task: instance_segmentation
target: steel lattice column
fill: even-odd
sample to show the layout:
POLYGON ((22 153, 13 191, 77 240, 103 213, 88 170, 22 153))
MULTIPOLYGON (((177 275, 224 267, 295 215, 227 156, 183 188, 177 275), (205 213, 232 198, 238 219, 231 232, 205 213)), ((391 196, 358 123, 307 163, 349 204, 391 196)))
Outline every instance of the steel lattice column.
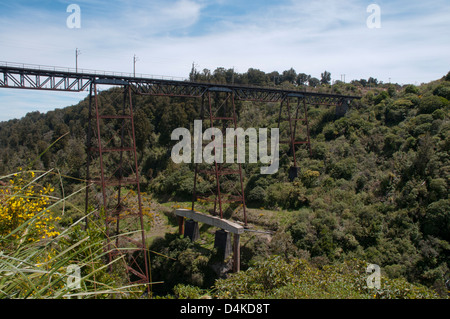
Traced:
MULTIPOLYGON (((195 202, 198 198, 208 201, 212 201, 211 194, 198 194, 198 179, 201 174, 207 179, 213 175, 215 186, 211 193, 214 198, 214 210, 222 219, 224 216, 223 204, 240 202, 242 206, 244 223, 247 227, 247 221, 242 166, 238 159, 235 163, 225 163, 223 159, 224 151, 227 145, 223 140, 221 144, 215 145, 214 150, 215 162, 209 165, 204 163, 195 165, 194 182, 194 188, 192 206, 192 210, 194 210, 195 202), (221 149, 222 158, 222 162, 218 162, 216 157, 218 149, 221 149), (233 189, 225 189, 225 185, 233 185, 233 189), (231 179, 234 175, 235 181, 231 179)), ((235 102, 235 96, 233 91, 225 88, 209 88, 202 99, 201 115, 202 123, 209 122, 209 128, 220 128, 223 134, 228 127, 237 129, 237 118, 235 102)), ((234 154, 239 154, 236 151, 236 136, 233 144, 234 154)))
POLYGON ((296 153, 298 145, 307 145, 310 156, 312 156, 312 152, 310 140, 310 134, 306 98, 300 94, 287 94, 280 104, 278 127, 280 131, 289 135, 280 141, 281 144, 289 144, 289 148, 293 158, 293 166, 290 168, 289 177, 292 181, 298 174, 297 156, 296 153), (299 132, 303 126, 304 130, 303 135, 299 136, 299 132), (283 123, 287 123, 287 128, 284 128, 283 123), (299 126, 299 122, 304 124, 299 126), (294 107, 290 104, 294 103, 294 107))
POLYGON ((113 101, 101 101, 97 92, 97 84, 103 84, 99 81, 91 84, 89 100, 89 119, 87 137, 87 180, 91 186, 86 190, 86 213, 89 208, 89 192, 97 192, 97 205, 100 215, 104 214, 105 226, 108 254, 110 264, 118 255, 126 255, 128 262, 126 266, 130 281, 134 283, 146 283, 150 292, 148 253, 145 242, 144 220, 137 159, 133 113, 132 92, 129 84, 122 81, 113 84, 124 86, 123 91, 119 89, 112 89, 113 101), (116 113, 115 103, 122 106, 122 110, 116 113), (95 174, 97 178, 90 176, 95 174))

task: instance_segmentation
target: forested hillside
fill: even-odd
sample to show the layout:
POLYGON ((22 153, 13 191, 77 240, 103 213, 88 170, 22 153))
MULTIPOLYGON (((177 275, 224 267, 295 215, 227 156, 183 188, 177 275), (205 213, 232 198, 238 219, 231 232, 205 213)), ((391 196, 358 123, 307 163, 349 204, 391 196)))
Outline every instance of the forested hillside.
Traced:
MULTIPOLYGON (((345 116, 336 118, 335 107, 313 106, 307 112, 310 119, 312 156, 305 149, 298 152, 299 177, 290 183, 288 174, 291 158, 285 153, 280 153, 280 170, 274 175, 260 175, 258 165, 244 165, 246 199, 250 209, 249 222, 272 233, 269 239, 258 236, 249 237, 242 249, 243 271, 272 255, 307 260, 320 268, 359 259, 381 266, 383 275, 427 286, 443 296, 448 292, 445 283, 450 277, 450 202, 448 189, 450 182, 450 73, 441 79, 420 86, 377 83, 377 79, 330 83, 329 73, 325 71, 320 80, 294 70, 266 73, 252 68, 242 75, 220 68, 213 72, 192 70, 190 80, 270 86, 362 96, 361 100, 354 101, 345 116)), ((73 177, 64 181, 66 192, 76 188, 85 175, 85 137, 88 120, 88 98, 78 104, 46 113, 33 112, 20 119, 0 123, 0 172, 3 176, 29 164, 35 170, 57 168, 61 175, 73 177), (53 142, 67 133, 64 137, 46 151, 53 142)), ((193 170, 190 164, 173 164, 170 158, 171 147, 176 143, 170 139, 172 130, 179 127, 189 128, 198 117, 200 101, 191 99, 143 96, 134 96, 136 138, 143 189, 159 202, 188 201, 192 198, 193 170)), ((279 105, 272 103, 238 102, 239 127, 276 127, 279 105)), ((210 274, 200 266, 207 264, 199 252, 189 261, 191 276, 165 278, 174 287, 179 282, 208 289, 210 274)), ((176 258, 181 252, 179 245, 188 247, 187 243, 175 243, 177 239, 167 236, 153 242, 152 249, 176 258)), ((163 275, 171 265, 167 259, 156 256, 153 261, 154 278, 163 275)), ((118 112, 122 103, 111 98, 114 88, 99 94, 102 102, 118 112)), ((231 289, 232 282, 220 282, 222 289, 231 289)), ((297 290, 293 295, 304 296, 297 290)))

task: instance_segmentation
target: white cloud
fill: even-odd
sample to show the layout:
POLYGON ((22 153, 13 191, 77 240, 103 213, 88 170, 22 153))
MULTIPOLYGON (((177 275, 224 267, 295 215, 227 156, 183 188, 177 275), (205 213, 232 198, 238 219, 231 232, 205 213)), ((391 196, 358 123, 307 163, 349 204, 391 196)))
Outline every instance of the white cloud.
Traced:
POLYGON ((145 36, 163 34, 167 34, 174 31, 179 31, 194 25, 199 19, 201 10, 203 6, 195 1, 189 0, 179 0, 175 1, 143 1, 133 2, 133 6, 128 6, 124 9, 123 14, 119 19, 120 25, 126 26, 124 31, 138 32, 140 37, 145 36))

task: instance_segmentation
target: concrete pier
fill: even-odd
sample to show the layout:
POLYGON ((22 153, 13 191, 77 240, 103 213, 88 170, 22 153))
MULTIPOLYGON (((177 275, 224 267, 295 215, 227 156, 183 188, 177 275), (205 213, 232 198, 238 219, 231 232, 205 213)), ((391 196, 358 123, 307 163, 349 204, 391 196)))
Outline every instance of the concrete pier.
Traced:
POLYGON ((215 238, 214 247, 218 249, 219 253, 223 254, 222 255, 222 258, 225 259, 230 255, 231 255, 233 250, 232 247, 231 237, 231 233, 225 230, 221 229, 217 230, 215 234, 215 238))
POLYGON ((200 238, 198 222, 193 220, 185 220, 184 233, 184 237, 189 237, 193 243, 194 242, 196 241, 200 238))
MULTIPOLYGON (((233 271, 236 272, 240 271, 240 235, 245 231, 244 227, 238 224, 218 217, 205 214, 196 211, 185 209, 178 209, 174 211, 178 218, 179 224, 179 230, 180 234, 185 234, 185 236, 190 236, 191 232, 187 227, 195 227, 195 223, 190 222, 188 223, 183 223, 186 218, 196 222, 200 222, 219 228, 215 236, 215 247, 218 247, 224 251, 224 258, 228 257, 233 251, 233 271), (233 234, 233 245, 231 242, 231 234, 233 234)), ((197 228, 198 230, 198 223, 197 228)))

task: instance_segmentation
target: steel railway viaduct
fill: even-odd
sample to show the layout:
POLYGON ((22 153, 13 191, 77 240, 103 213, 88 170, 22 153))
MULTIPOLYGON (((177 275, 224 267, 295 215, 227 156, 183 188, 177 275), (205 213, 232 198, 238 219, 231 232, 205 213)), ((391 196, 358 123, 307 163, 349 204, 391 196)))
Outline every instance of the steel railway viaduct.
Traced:
MULTIPOLYGON (((105 213, 106 234, 110 262, 118 255, 127 252, 128 262, 126 266, 131 282, 145 283, 150 290, 148 256, 146 244, 134 129, 132 94, 159 96, 194 98, 200 99, 200 116, 210 127, 236 127, 238 116, 234 101, 247 101, 279 103, 278 127, 284 134, 285 139, 280 139, 280 143, 288 144, 292 160, 290 171, 290 179, 295 178, 297 174, 296 149, 305 145, 311 155, 311 145, 309 135, 308 107, 312 105, 327 105, 336 106, 336 114, 341 115, 345 113, 352 101, 361 97, 353 96, 266 87, 194 82, 166 77, 157 77, 122 73, 0 62, 0 88, 76 92, 89 91, 89 119, 86 142, 87 161, 86 166, 86 214, 88 211, 89 193, 96 190, 101 196, 100 204, 105 213), (122 114, 108 114, 97 95, 98 87, 103 86, 118 86, 124 88, 121 94, 122 114), (126 185, 134 185, 137 197, 137 208, 125 207, 126 185), (138 236, 129 236, 129 229, 121 230, 121 225, 137 225, 138 236), (91 169, 94 165, 98 176, 91 176, 91 169), (131 218, 136 219, 134 224, 125 221, 131 218)), ((239 237, 247 229, 247 223, 243 176, 241 163, 226 165, 215 162, 209 168, 195 163, 192 209, 179 209, 174 213, 178 216, 180 232, 195 240, 198 235, 198 222, 206 223, 220 229, 216 233, 216 240, 227 255, 233 253, 233 271, 239 271, 240 265, 239 237), (224 218, 222 203, 240 203, 243 213, 243 225, 224 218), (214 180, 214 189, 208 194, 200 194, 197 190, 197 181, 200 176, 206 176, 214 180), (214 216, 193 210, 197 198, 214 202, 214 216), (230 191, 230 180, 236 185, 235 190, 230 191), (231 232, 234 238, 233 246, 231 242, 231 232)))

